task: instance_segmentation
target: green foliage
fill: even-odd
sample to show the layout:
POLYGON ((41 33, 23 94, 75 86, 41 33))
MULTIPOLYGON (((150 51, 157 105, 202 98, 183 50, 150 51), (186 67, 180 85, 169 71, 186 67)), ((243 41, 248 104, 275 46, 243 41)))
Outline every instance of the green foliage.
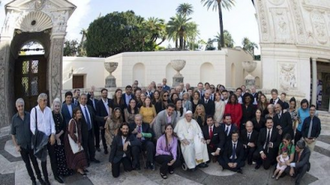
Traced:
POLYGON ((176 13, 184 16, 188 16, 192 14, 193 12, 193 6, 191 4, 187 3, 182 3, 184 4, 180 4, 177 8, 176 11, 178 12, 176 13))
POLYGON ((210 38, 209 38, 207 42, 207 44, 205 50, 215 50, 216 49, 213 45, 214 40, 210 38))
POLYGON ((258 50, 258 45, 256 43, 252 42, 246 37, 244 39, 243 37, 242 44, 243 46, 243 50, 247 51, 251 54, 254 55, 254 49, 257 48, 258 50))
MULTIPOLYGON (((235 47, 234 46, 234 41, 231 34, 228 32, 230 31, 224 30, 224 47, 231 48, 235 47)), ((218 49, 222 48, 221 47, 220 42, 221 44, 221 35, 219 32, 215 37, 215 41, 218 42, 218 49)))
POLYGON ((78 41, 76 40, 66 40, 64 43, 64 48, 63 55, 66 56, 76 56, 78 52, 78 41))
POLYGON ((125 12, 114 12, 106 15, 95 20, 90 24, 88 29, 86 46, 87 56, 92 57, 106 57, 117 54, 122 52, 133 51, 151 51, 155 50, 156 46, 163 42, 166 38, 166 27, 164 21, 160 19, 154 18, 150 18, 147 20, 140 16, 135 15, 134 11, 127 11, 125 12), (156 41, 161 38, 161 42, 157 44, 156 41))

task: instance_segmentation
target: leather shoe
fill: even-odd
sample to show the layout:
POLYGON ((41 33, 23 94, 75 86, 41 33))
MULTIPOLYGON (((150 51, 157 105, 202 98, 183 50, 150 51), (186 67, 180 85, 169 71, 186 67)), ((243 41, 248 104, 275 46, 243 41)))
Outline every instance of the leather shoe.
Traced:
POLYGON ((260 167, 260 165, 258 163, 255 167, 255 169, 259 169, 260 167))
POLYGON ((62 184, 63 182, 64 184, 64 179, 63 181, 62 177, 58 176, 54 178, 56 179, 55 180, 62 184))
POLYGON ((37 185, 36 180, 32 180, 32 185, 37 185))
POLYGON ((51 185, 49 181, 49 179, 45 179, 45 185, 51 185))
POLYGON ((39 181, 41 185, 46 185, 46 183, 42 178, 38 178, 38 182, 39 181))
POLYGON ((237 168, 237 173, 243 174, 242 171, 242 169, 240 167, 238 170, 237 168))
POLYGON ((91 160, 91 162, 98 163, 100 163, 100 161, 94 158, 94 159, 91 160))
POLYGON ((105 148, 104 154, 108 154, 108 150, 106 149, 105 148))
POLYGON ((101 149, 100 148, 96 148, 96 151, 101 152, 101 149))
POLYGON ((155 170, 155 166, 152 162, 150 165, 150 169, 154 171, 155 170))

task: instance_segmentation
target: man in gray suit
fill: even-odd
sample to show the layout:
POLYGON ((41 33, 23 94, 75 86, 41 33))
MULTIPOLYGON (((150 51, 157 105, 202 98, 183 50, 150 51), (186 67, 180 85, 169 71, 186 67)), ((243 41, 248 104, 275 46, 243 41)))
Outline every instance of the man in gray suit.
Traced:
POLYGON ((171 103, 169 103, 166 107, 166 109, 158 113, 156 120, 153 126, 154 131, 155 135, 155 139, 158 139, 164 132, 166 123, 167 124, 172 124, 174 129, 176 122, 176 115, 174 111, 175 109, 175 105, 171 103))

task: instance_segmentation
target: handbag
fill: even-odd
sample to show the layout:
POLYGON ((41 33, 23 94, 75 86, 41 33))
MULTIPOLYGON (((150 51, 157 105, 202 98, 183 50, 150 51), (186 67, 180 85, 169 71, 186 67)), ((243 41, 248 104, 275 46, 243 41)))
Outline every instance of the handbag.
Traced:
POLYGON ((31 147, 33 150, 34 154, 38 159, 43 160, 47 157, 47 153, 46 152, 45 147, 48 143, 49 139, 49 136, 48 136, 43 132, 38 129, 37 120, 37 110, 35 107, 35 133, 36 134, 32 135, 31 142, 31 147))
MULTIPOLYGON (((77 143, 73 140, 69 134, 68 133, 69 142, 71 149, 73 153, 74 154, 75 154, 83 150, 83 147, 81 146, 80 150, 79 147, 77 143)), ((75 122, 76 126, 76 132, 75 134, 78 139, 78 131, 77 124, 74 119, 71 119, 75 122)), ((72 124, 72 121, 70 121, 70 124, 72 124)), ((70 125, 69 126, 70 128, 70 125)))

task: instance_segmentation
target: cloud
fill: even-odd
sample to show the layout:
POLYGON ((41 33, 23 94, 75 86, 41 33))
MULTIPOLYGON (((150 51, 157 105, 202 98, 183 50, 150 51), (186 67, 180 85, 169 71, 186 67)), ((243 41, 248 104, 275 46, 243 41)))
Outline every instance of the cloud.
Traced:
POLYGON ((81 37, 80 32, 81 31, 83 27, 81 23, 82 23, 84 19, 88 14, 90 11, 90 4, 91 0, 68 0, 72 3, 78 7, 76 9, 70 18, 68 22, 67 34, 66 38, 69 39, 78 39, 78 41, 81 37))

